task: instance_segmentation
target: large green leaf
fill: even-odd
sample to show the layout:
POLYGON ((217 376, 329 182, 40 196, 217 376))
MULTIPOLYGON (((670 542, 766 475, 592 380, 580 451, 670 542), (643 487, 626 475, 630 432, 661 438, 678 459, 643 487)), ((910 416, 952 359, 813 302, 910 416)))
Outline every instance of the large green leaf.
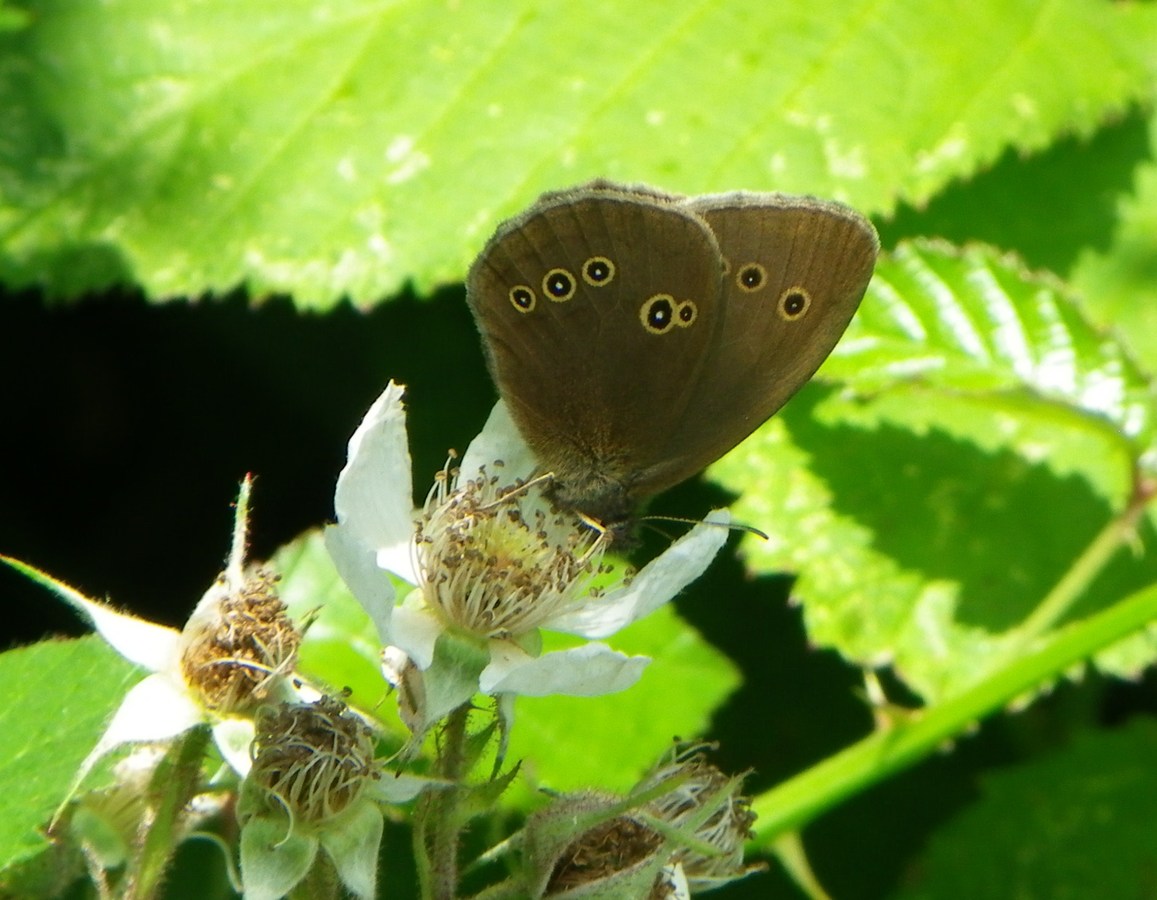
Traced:
POLYGON ((641 3, 435 3, 431 0, 315 0, 98 3, 40 1, 13 7, 29 11, 29 26, 0 35, 0 106, 6 113, 0 149, 0 277, 11 283, 41 282, 60 292, 76 292, 118 281, 138 282, 154 295, 197 294, 245 283, 255 292, 291 292, 303 305, 327 305, 344 293, 365 304, 411 280, 421 289, 460 278, 498 218, 528 203, 537 192, 598 175, 656 182, 680 191, 769 187, 845 198, 870 212, 889 212, 901 198, 920 204, 951 180, 975 173, 1008 148, 1031 152, 1069 131, 1084 134, 1150 91, 1144 63, 1157 31, 1154 7, 1087 0, 978 0, 972 3, 820 2, 805 5, 646 0, 641 3))
POLYGON ((1071 275, 1074 285, 1088 297, 1091 309, 1100 321, 1113 324, 1138 353, 1150 370, 1157 371, 1157 161, 1157 112, 1150 117, 1148 130, 1150 159, 1136 171, 1134 191, 1120 203, 1120 220, 1107 249, 1086 248, 1071 275))
POLYGON ((1153 385, 1119 341, 1102 333, 1054 281, 1029 274, 1011 257, 1000 257, 989 248, 977 246, 958 251, 948 246, 921 242, 902 245, 878 267, 870 293, 823 373, 847 380, 863 391, 902 380, 940 389, 1004 394, 1002 401, 1020 406, 1025 400, 1056 403, 1102 428, 1107 439, 1123 441, 1120 449, 1136 459, 1151 445, 1156 414, 1153 385))
POLYGON ((1113 898, 1143 895, 1157 868, 1157 838, 1151 825, 1157 815, 1157 779, 1152 778, 1152 761, 1157 750, 1157 724, 1139 719, 1120 731, 1083 735, 1062 752, 984 778, 981 799, 933 838, 926 857, 912 871, 909 886, 894 895, 898 900, 976 898, 1113 898))
POLYGON ((19 690, 10 690, 0 712, 0 734, 4 743, 0 753, 0 895, 12 882, 27 885, 29 876, 50 879, 52 864, 40 875, 31 876, 27 870, 12 873, 11 868, 49 850, 49 843, 41 833, 73 783, 81 763, 90 752, 134 679, 140 679, 140 673, 95 636, 77 640, 46 642, 0 654, 0 681, 19 690))
MULTIPOLYGON (((778 417, 710 471, 742 497, 737 517, 768 532, 771 540, 747 542, 747 561, 757 571, 794 571, 811 638, 865 665, 891 664, 928 701, 965 686, 1007 650, 1007 633, 1028 616, 1131 494, 1133 469, 1149 447, 1154 406, 1150 384, 1116 342, 1095 330, 1051 283, 1030 277, 1008 259, 980 247, 961 252, 934 245, 907 245, 882 263, 858 321, 823 372, 856 387, 856 394, 810 386, 778 417)), ((1071 615, 1101 608, 1157 577, 1153 558, 1121 554, 1098 577, 1071 615)), ((1098 659, 1107 669, 1134 673, 1154 658, 1153 638, 1141 636, 1098 659)), ((1143 520, 1139 539, 1148 545, 1157 537, 1149 520, 1143 520)))

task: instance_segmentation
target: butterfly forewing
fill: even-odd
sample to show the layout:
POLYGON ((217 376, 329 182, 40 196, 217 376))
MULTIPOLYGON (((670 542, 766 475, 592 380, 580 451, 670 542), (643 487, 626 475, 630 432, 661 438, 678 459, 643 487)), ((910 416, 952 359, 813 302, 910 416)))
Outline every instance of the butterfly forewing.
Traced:
POLYGON ((598 186, 550 195, 523 215, 501 227, 474 265, 467 280, 467 297, 483 335, 492 374, 517 424, 544 470, 555 473, 561 498, 594 515, 625 515, 624 498, 638 499, 631 484, 668 457, 670 436, 689 416, 720 323, 720 257, 713 235, 699 216, 676 205, 673 198, 598 186))

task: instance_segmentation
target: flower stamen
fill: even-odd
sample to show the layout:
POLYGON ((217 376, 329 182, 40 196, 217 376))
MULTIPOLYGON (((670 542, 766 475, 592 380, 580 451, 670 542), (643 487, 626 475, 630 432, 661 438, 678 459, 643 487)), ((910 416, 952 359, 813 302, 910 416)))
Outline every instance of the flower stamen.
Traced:
POLYGON ((294 667, 301 635, 286 614, 286 608, 275 592, 278 576, 265 570, 257 570, 245 579, 238 590, 230 592, 227 574, 222 576, 211 590, 217 594, 216 603, 208 604, 202 614, 192 616, 184 632, 185 645, 180 661, 181 671, 187 684, 198 693, 206 708, 226 712, 240 712, 265 699, 270 680, 294 667))
POLYGON ((502 638, 528 633, 577 602, 599 594, 590 582, 604 571, 600 562, 610 540, 605 530, 591 529, 580 515, 558 510, 543 493, 550 484, 547 475, 507 484, 482 468, 476 477, 460 482, 460 474, 448 461, 427 498, 414 543, 417 570, 426 601, 447 620, 467 630, 488 637, 502 638))

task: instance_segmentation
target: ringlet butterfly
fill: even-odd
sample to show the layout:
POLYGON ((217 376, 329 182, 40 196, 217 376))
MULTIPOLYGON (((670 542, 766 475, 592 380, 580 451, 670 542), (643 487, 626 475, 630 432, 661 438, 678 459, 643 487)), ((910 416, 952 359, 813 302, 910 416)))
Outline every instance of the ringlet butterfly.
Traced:
POLYGON ((541 196, 527 211, 501 224, 470 269, 466 297, 481 332, 489 369, 516 425, 545 472, 551 472, 553 500, 601 522, 619 541, 628 537, 632 514, 644 500, 690 477, 734 447, 775 412, 811 377, 841 337, 866 290, 878 251, 878 237, 869 220, 842 204, 803 196, 742 192, 686 197, 601 180, 541 196))

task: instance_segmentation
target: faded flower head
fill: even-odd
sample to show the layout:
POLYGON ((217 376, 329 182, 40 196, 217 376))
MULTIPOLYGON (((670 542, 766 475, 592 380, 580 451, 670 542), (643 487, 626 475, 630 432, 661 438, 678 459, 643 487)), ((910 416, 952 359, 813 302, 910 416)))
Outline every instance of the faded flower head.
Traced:
POLYGON ((246 712, 267 698, 271 679, 294 669, 301 635, 289 618, 275 589, 279 576, 262 569, 257 569, 243 574, 239 579, 227 572, 220 576, 182 632, 181 673, 189 687, 197 693, 206 709, 222 712, 246 712))
POLYGON ((603 896, 683 898, 742 877, 758 867, 744 867, 743 852, 754 818, 747 798, 740 793, 743 777, 728 777, 705 760, 703 744, 676 745, 625 799, 589 792, 560 797, 530 818, 525 829, 526 889, 532 898, 559 898, 603 896))
POLYGON ((710 745, 691 743, 676 745, 637 787, 636 794, 670 786, 646 806, 648 810, 671 827, 688 835, 690 839, 673 851, 667 864, 681 867, 692 890, 717 886, 745 875, 754 870, 744 867, 744 843, 751 838, 755 815, 750 808, 750 798, 740 793, 744 776, 727 776, 708 761, 704 752, 710 745))
POLYGON ((309 825, 324 823, 350 807, 381 774, 374 764, 374 740, 370 728, 340 701, 330 697, 323 697, 313 704, 283 704, 259 712, 253 750, 253 763, 249 777, 281 805, 296 822, 309 825))
POLYGON ((627 803, 609 794, 584 792, 558 797, 548 806, 531 816, 524 830, 525 890, 533 898, 559 898, 593 896, 644 897, 657 880, 664 865, 666 840, 660 832, 627 803))
POLYGON ((383 828, 382 804, 408 802, 431 784, 427 781, 407 775, 384 777, 374 757, 375 741, 369 726, 340 699, 326 696, 311 704, 285 703, 260 711, 251 770, 243 785, 237 809, 241 823, 241 868, 246 900, 275 900, 295 889, 315 864, 319 850, 324 850, 344 886, 355 896, 367 900, 377 894, 378 857, 383 828))
POLYGON ((100 758, 122 744, 170 740, 199 724, 209 724, 221 754, 242 775, 249 766, 248 746, 253 734, 251 715, 258 701, 295 695, 289 676, 295 663, 300 636, 275 593, 275 577, 266 572, 249 570, 245 561, 251 477, 242 482, 236 505, 231 548, 225 570, 203 595, 182 631, 137 618, 88 597, 64 583, 24 563, 0 556, 1 560, 54 592, 90 621, 103 638, 125 658, 152 673, 129 690, 102 737, 81 766, 73 787, 73 792, 100 758))
POLYGON ((622 890, 626 884, 637 881, 636 872, 643 870, 644 882, 655 877, 644 869, 665 844, 662 835, 644 821, 630 815, 621 815, 595 825, 566 847, 552 870, 543 896, 560 897, 597 885, 606 887, 617 884, 622 890))

